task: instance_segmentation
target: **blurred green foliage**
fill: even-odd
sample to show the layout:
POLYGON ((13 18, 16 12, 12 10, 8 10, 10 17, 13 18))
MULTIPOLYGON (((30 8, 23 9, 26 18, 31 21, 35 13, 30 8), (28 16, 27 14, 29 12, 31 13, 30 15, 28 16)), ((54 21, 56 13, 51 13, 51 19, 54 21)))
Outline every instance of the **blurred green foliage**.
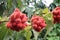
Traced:
POLYGON ((38 40, 60 40, 60 24, 53 24, 53 22, 52 22, 52 14, 51 14, 51 11, 57 6, 59 6, 60 5, 60 0, 54 0, 54 2, 50 4, 50 6, 49 7, 46 7, 46 5, 44 3, 42 3, 42 0, 38 1, 38 3, 36 2, 36 0, 0 0, 0 22, 2 20, 4 21, 4 20, 7 20, 7 19, 5 19, 3 17, 8 16, 7 18, 9 17, 10 14, 14 11, 15 8, 19 8, 23 13, 27 14, 28 17, 29 17, 29 20, 32 17, 32 15, 36 14, 43 17, 45 20, 48 26, 46 26, 46 28, 42 30, 42 32, 41 33, 36 33, 36 34, 34 34, 35 31, 33 31, 31 32, 31 30, 33 30, 30 26, 24 30, 20 31, 20 32, 12 31, 12 30, 6 28, 6 23, 4 22, 4 23, 0 23, 0 40, 35 40, 33 36, 32 39, 30 39, 30 38, 32 35, 38 35, 37 38, 38 38, 38 40), (28 29, 26 30, 26 29, 28 29), (33 32, 33 33, 32 33, 33 32), (39 35, 38 34, 39 34, 39 35))

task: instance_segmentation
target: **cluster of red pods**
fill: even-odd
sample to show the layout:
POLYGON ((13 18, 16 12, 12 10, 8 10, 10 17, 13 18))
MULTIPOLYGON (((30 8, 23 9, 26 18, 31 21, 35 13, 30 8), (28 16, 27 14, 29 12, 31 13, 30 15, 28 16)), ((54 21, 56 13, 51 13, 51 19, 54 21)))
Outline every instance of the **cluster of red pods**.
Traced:
POLYGON ((53 19, 54 23, 60 23, 60 7, 56 7, 52 12, 53 16, 54 21, 53 19))
POLYGON ((31 19, 33 29, 36 31, 40 32, 40 30, 44 28, 46 26, 46 22, 45 21, 42 17, 38 16, 33 16, 31 19))
MULTIPOLYGON (((27 23, 28 19, 29 18, 25 15, 27 14, 22 13, 17 7, 12 14, 10 16, 9 20, 6 25, 7 27, 8 28, 12 30, 18 31, 22 30, 29 25, 27 23)), ((42 17, 35 15, 33 16, 32 16, 31 20, 31 24, 33 29, 38 32, 40 32, 40 30, 44 28, 45 26, 46 28, 46 23, 43 17, 42 17)), ((56 7, 52 12, 53 16, 54 21, 53 19, 54 23, 60 23, 60 7, 56 7)))
POLYGON ((26 26, 27 28, 27 23, 26 23, 28 20, 28 18, 25 13, 24 15, 17 7, 12 14, 10 16, 9 23, 8 21, 6 25, 7 27, 8 28, 12 30, 18 31, 23 30, 26 26))

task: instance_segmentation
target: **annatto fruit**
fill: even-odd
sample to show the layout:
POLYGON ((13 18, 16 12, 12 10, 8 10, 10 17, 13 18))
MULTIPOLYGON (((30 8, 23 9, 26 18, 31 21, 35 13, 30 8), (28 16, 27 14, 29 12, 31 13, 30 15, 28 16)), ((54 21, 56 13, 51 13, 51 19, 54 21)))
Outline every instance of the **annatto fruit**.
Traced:
POLYGON ((56 7, 52 12, 53 16, 53 22, 56 23, 60 23, 60 7, 56 7))
POLYGON ((40 32, 40 30, 44 28, 46 26, 46 22, 45 21, 42 17, 36 15, 32 16, 31 20, 32 26, 32 27, 35 31, 40 32))
POLYGON ((28 19, 28 18, 25 13, 24 15, 17 7, 12 14, 10 16, 9 20, 6 25, 7 27, 8 28, 12 30, 19 31, 24 29, 27 25, 26 21, 27 23, 28 19))

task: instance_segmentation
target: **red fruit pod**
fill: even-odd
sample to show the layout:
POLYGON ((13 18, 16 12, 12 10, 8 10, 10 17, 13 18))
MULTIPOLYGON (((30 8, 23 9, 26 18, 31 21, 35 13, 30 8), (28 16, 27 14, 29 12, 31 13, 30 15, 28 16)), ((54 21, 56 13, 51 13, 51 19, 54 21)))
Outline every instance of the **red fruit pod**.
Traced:
POLYGON ((53 18, 56 19, 57 17, 58 16, 54 15, 53 18))
POLYGON ((13 13, 14 13, 14 17, 15 19, 20 18, 20 17, 22 14, 22 12, 17 8, 16 8, 13 13))
POLYGON ((27 22, 28 18, 27 17, 22 19, 22 23, 27 22))
POLYGON ((17 27, 21 28, 19 29, 22 30, 25 28, 25 24, 20 23, 16 25, 18 26, 17 27))
POLYGON ((22 22, 26 22, 28 20, 28 16, 27 18, 26 14, 22 14, 20 17, 22 21, 22 22))
POLYGON ((14 30, 19 32, 20 30, 20 28, 16 26, 12 28, 13 32, 14 30))
POLYGON ((34 30, 35 29, 37 28, 37 25, 35 24, 32 25, 34 30))
POLYGON ((31 22, 35 21, 33 20, 38 20, 39 18, 39 17, 35 15, 31 18, 31 22))
POLYGON ((16 29, 13 27, 13 26, 9 28, 14 31, 16 29))
POLYGON ((34 29, 38 32, 42 31, 41 30, 41 27, 40 26, 36 28, 38 29, 34 29))
POLYGON ((60 10, 60 7, 59 6, 54 9, 56 10, 60 10))
POLYGON ((15 20, 14 15, 14 13, 10 15, 10 21, 14 21, 15 20))
POLYGON ((17 8, 14 10, 14 12, 11 14, 9 21, 10 23, 8 23, 7 27, 9 27, 11 30, 13 30, 13 31, 19 31, 19 30, 23 30, 28 25, 26 23, 28 19, 27 19, 27 16, 20 11, 19 11, 19 9, 17 8), (11 23, 11 24, 10 23, 11 23))
POLYGON ((8 29, 9 28, 12 27, 12 24, 9 22, 8 21, 6 25, 8 29))
POLYGON ((36 20, 37 25, 38 24, 41 24, 43 22, 40 20, 36 20))
POLYGON ((29 25, 26 23, 24 23, 24 27, 27 27, 29 25))
POLYGON ((13 21, 12 26, 15 26, 18 25, 14 22, 13 21))
POLYGON ((19 23, 18 22, 17 27, 21 27, 19 28, 22 29, 23 25, 22 23, 19 23))
POLYGON ((42 29, 45 28, 46 24, 43 24, 41 27, 42 29))
POLYGON ((21 19, 25 17, 27 15, 23 14, 20 16, 21 19))
POLYGON ((37 20, 35 20, 31 23, 33 24, 37 24, 37 20))
POLYGON ((53 15, 58 15, 56 9, 53 13, 53 15))
POLYGON ((60 18, 60 15, 58 15, 57 18, 60 18))
POLYGON ((14 15, 14 17, 15 19, 20 18, 20 13, 16 12, 14 15))
POLYGON ((14 13, 18 12, 18 13, 22 14, 22 12, 17 8, 15 8, 14 13))
POLYGON ((60 7, 57 7, 52 11, 53 15, 54 23, 59 23, 60 19, 60 7))
POLYGON ((31 20, 32 25, 33 29, 37 31, 38 32, 46 26, 45 20, 41 17, 39 16, 37 16, 36 15, 32 17, 31 20))
POLYGON ((21 23, 21 19, 19 18, 14 21, 17 23, 21 23))

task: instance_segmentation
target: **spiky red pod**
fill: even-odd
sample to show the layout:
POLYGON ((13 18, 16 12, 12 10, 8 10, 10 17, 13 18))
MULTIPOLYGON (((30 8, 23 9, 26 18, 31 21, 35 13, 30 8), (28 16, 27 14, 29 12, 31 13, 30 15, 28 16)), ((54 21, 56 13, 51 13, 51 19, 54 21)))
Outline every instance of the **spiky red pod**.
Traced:
POLYGON ((9 29, 17 31, 22 30, 27 26, 27 23, 26 23, 28 19, 28 18, 25 13, 24 15, 17 7, 11 15, 10 14, 10 18, 9 22, 7 22, 6 26, 8 27, 6 28, 10 28, 9 29))
POLYGON ((45 20, 41 17, 36 15, 32 17, 31 20, 32 26, 35 31, 40 32, 40 30, 44 28, 46 25, 45 20))
POLYGON ((57 7, 52 11, 53 15, 53 18, 54 20, 53 19, 54 23, 60 23, 60 7, 57 7))

